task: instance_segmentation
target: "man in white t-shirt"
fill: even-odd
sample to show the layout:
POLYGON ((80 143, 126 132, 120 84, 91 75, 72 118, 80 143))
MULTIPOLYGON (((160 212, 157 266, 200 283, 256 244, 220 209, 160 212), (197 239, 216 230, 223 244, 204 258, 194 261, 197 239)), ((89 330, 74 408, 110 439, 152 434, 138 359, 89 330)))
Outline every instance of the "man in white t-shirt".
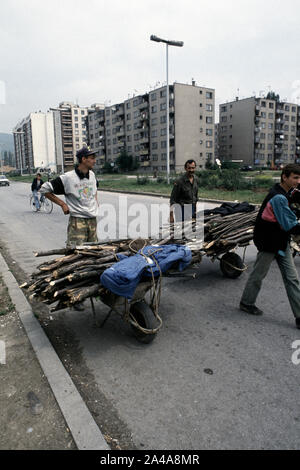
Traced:
POLYGON ((67 246, 80 245, 85 242, 97 242, 97 221, 96 219, 98 211, 97 192, 97 181, 93 169, 95 162, 95 152, 87 148, 89 147, 84 147, 78 151, 76 155, 78 163, 73 170, 62 175, 49 182, 44 183, 40 192, 53 202, 61 207, 65 215, 70 215, 67 232, 67 246), (57 196, 58 195, 65 195, 65 202, 57 196))

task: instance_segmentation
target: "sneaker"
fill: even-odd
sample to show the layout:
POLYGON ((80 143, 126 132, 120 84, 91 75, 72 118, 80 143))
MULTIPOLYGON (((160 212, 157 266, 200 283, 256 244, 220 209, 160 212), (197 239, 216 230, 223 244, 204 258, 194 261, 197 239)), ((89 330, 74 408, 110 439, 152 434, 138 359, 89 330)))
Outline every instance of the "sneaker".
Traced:
POLYGON ((248 314, 257 315, 262 315, 263 313, 263 311, 259 309, 259 308, 254 305, 247 305, 241 302, 240 303, 240 310, 247 312, 248 314))
POLYGON ((296 318, 295 320, 296 324, 296 328, 300 329, 300 318, 296 318))

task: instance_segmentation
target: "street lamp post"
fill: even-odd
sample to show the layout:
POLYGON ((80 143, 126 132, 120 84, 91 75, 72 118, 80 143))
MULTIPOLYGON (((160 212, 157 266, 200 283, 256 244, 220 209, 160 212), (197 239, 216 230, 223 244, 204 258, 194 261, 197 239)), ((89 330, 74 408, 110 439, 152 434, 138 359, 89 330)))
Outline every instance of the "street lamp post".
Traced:
POLYGON ((20 158, 20 164, 21 176, 23 176, 23 169, 22 158, 21 141, 21 135, 23 135, 26 133, 23 131, 15 131, 12 133, 18 136, 19 136, 18 139, 19 144, 20 158))
POLYGON ((167 154, 167 182, 169 185, 170 179, 170 156, 169 129, 169 86, 168 65, 168 46, 170 46, 183 47, 184 43, 181 41, 176 41, 163 39, 158 37, 154 35, 150 35, 150 40, 157 42, 162 42, 166 44, 166 75, 167 91, 166 95, 167 103, 167 154))

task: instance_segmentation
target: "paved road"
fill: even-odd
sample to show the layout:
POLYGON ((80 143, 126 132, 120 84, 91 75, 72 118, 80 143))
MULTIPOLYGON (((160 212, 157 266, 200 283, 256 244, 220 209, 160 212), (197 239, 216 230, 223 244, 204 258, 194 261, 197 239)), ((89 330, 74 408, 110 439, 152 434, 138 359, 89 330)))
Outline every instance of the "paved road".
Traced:
MULTIPOLYGON (((103 329, 95 328, 88 304, 85 312, 66 311, 48 316, 49 334, 62 360, 73 374, 87 403, 99 422, 103 421, 110 432, 121 444, 142 449, 299 449, 300 423, 299 392, 300 365, 292 364, 292 343, 299 338, 283 287, 278 268, 274 266, 265 282, 258 304, 264 309, 265 315, 260 318, 251 317, 239 311, 237 307, 247 273, 235 281, 222 277, 218 264, 204 258, 199 268, 197 280, 180 279, 164 280, 160 311, 164 324, 153 343, 145 346, 136 342, 126 324, 116 316, 111 316, 103 329)), ((49 249, 64 245, 67 219, 56 206, 51 216, 30 213, 28 199, 29 184, 14 183, 8 188, 0 188, 0 239, 8 246, 10 255, 28 275, 41 260, 32 257, 32 251, 49 249)), ((100 192, 101 202, 117 205, 118 195, 100 192)), ((256 250, 251 246, 247 251, 247 263, 252 266, 256 250)), ((108 308, 97 302, 98 319, 104 318, 108 308)), ((152 202, 150 197, 129 196, 130 202, 152 202)), ((296 264, 300 269, 300 258, 296 257, 296 264)))

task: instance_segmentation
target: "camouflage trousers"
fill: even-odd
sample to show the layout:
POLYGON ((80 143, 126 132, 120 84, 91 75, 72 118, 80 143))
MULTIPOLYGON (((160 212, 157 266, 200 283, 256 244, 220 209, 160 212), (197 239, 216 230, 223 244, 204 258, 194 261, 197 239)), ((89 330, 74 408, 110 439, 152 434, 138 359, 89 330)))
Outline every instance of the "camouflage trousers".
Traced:
POLYGON ((98 242, 97 233, 97 218, 81 218, 70 216, 67 231, 67 244, 66 242, 67 247, 79 245, 83 244, 85 242, 98 242))

